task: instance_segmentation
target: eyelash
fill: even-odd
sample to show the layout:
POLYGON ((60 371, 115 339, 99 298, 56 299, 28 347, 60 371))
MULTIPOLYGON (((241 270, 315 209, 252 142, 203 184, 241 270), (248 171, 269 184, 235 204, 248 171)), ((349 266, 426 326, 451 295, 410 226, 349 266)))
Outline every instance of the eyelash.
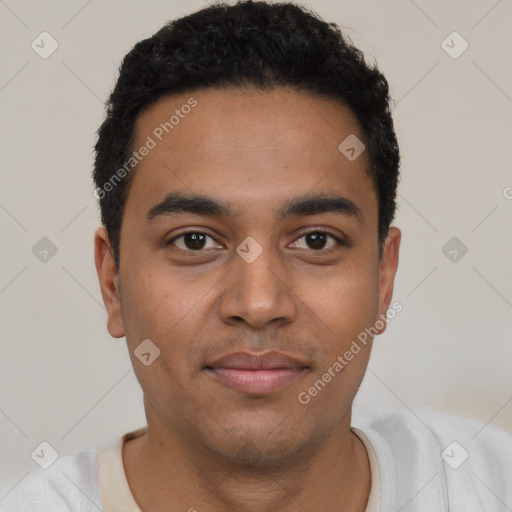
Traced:
MULTIPOLYGON (((329 253, 341 247, 347 246, 348 244, 346 241, 330 232, 324 230, 316 229, 301 234, 295 241, 297 241, 311 234, 317 233, 326 235, 332 239, 336 242, 337 246, 329 249, 309 249, 313 252, 318 253, 329 253)), ((205 235, 213 240, 215 240, 213 236, 212 236, 207 233, 195 230, 190 230, 192 231, 187 231, 175 236, 165 243, 166 246, 170 246, 177 240, 183 237, 188 234, 198 234, 205 235)), ((202 249, 194 250, 177 248, 186 252, 195 253, 200 253, 205 251, 202 249)))

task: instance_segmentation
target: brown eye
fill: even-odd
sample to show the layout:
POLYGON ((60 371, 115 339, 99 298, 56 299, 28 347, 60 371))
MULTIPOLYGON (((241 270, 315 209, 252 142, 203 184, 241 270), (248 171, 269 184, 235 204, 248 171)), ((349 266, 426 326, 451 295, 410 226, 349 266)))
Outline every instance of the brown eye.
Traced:
MULTIPOLYGON (((213 238, 205 233, 197 232, 186 232, 188 233, 183 233, 169 240, 166 245, 174 245, 179 248, 186 251, 200 251, 203 249, 207 248, 208 239, 210 239, 214 242, 213 238)), ((210 247, 217 247, 216 242, 210 247)))
POLYGON ((315 233, 310 233, 306 235, 306 242, 310 248, 317 249, 324 249, 328 239, 328 234, 319 232, 313 232, 315 233))
POLYGON ((333 234, 323 231, 316 230, 304 234, 296 240, 293 245, 299 248, 311 249, 315 251, 327 251, 335 249, 338 246, 344 245, 343 241, 333 234), (304 238, 304 243, 300 246, 298 242, 304 238))

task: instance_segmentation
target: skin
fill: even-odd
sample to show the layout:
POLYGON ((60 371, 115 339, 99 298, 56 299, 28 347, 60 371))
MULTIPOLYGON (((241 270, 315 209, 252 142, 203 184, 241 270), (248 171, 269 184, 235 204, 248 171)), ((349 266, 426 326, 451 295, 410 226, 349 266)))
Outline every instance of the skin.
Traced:
POLYGON ((390 306, 402 232, 391 226, 380 261, 377 237, 377 196, 367 172, 367 152, 350 162, 337 147, 351 133, 364 140, 353 112, 337 101, 281 88, 271 91, 206 89, 163 98, 142 112, 137 121, 134 148, 141 147, 157 126, 193 97, 198 105, 137 165, 123 215, 119 274, 114 265, 112 249, 105 228, 99 227, 95 235, 95 260, 103 298, 108 314, 108 331, 115 338, 126 336, 133 367, 143 391, 148 434, 124 444, 123 460, 128 482, 139 507, 144 511, 179 510, 257 512, 336 511, 364 511, 370 489, 370 469, 365 447, 350 429, 351 405, 364 375, 371 349, 371 341, 305 406, 298 401, 299 392, 307 391, 366 328, 372 326, 390 306), (255 396, 236 391, 213 379, 203 369, 205 363, 220 355, 241 350, 256 352, 279 350, 308 362, 309 369, 296 380, 270 394, 255 396), (170 192, 203 194, 230 204, 233 214, 228 217, 184 213, 159 217, 147 224, 145 215, 170 192), (360 209, 364 220, 334 212, 276 218, 276 211, 289 199, 313 193, 336 194, 352 200, 360 209), (135 358, 134 349, 148 338, 162 351, 148 367, 135 358), (235 248, 250 235, 264 250, 251 264, 238 255, 235 248), (164 243, 187 230, 210 235, 199 253, 183 236, 167 247, 164 243), (348 240, 348 246, 339 246, 329 237, 317 246, 304 234, 321 230, 348 240))

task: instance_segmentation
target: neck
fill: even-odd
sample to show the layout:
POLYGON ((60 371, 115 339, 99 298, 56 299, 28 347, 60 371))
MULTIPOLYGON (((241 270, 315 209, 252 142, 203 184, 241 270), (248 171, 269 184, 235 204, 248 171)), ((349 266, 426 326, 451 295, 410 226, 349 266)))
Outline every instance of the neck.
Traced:
POLYGON ((139 438, 126 442, 123 448, 123 460, 128 482, 137 503, 142 510, 150 512, 154 510, 185 510, 205 512, 232 511, 243 512, 296 512, 306 510, 321 510, 327 512, 364 511, 370 490, 370 472, 366 449, 360 440, 350 431, 350 413, 327 437, 300 450, 285 460, 252 462, 227 459, 201 446, 194 440, 149 421, 147 434, 139 438))

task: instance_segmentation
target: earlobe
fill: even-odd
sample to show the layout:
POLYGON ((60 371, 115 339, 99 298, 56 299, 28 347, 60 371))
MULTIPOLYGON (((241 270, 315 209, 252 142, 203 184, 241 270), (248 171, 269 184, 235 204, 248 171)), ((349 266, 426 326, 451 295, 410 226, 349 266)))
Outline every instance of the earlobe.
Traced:
POLYGON ((107 328, 112 337, 117 338, 125 336, 125 331, 122 319, 119 286, 119 277, 112 254, 112 249, 106 228, 102 226, 96 230, 94 243, 95 249, 95 263, 104 304, 108 314, 107 328))
POLYGON ((378 328, 378 334, 382 334, 386 328, 386 315, 392 298, 394 282, 398 266, 399 256, 399 251, 401 239, 401 232, 399 228, 392 226, 390 228, 384 244, 382 256, 379 267, 379 300, 378 309, 379 325, 385 324, 380 328, 378 328))

